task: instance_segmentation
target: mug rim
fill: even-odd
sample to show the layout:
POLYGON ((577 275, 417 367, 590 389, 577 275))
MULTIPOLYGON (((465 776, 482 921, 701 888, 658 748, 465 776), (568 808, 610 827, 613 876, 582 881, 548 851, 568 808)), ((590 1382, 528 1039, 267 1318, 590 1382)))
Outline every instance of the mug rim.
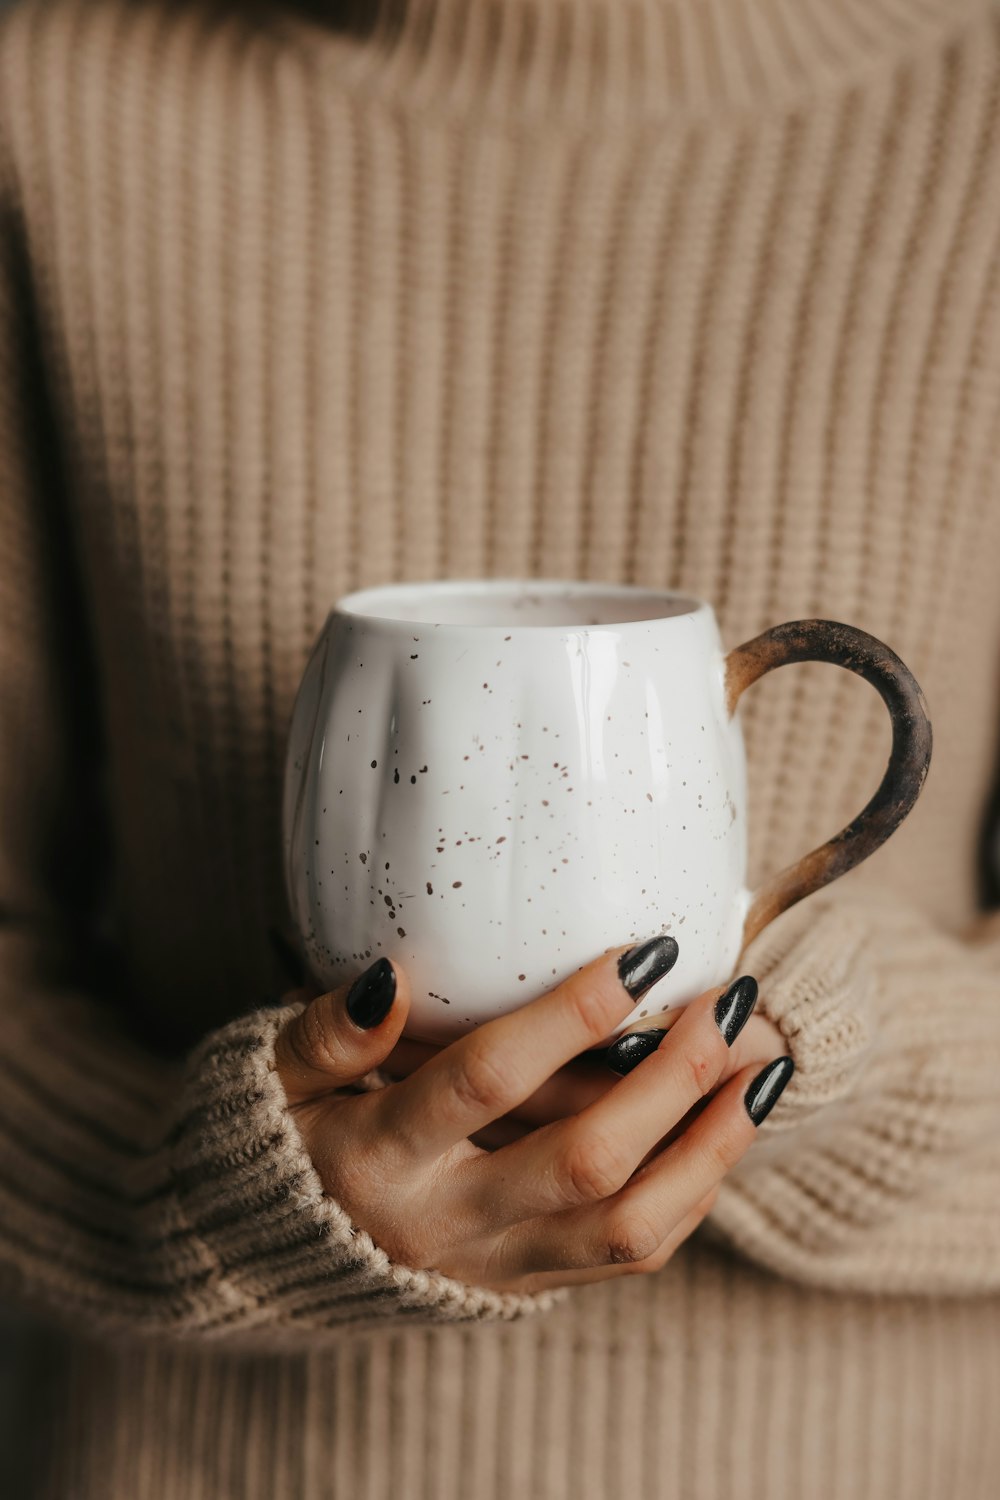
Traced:
POLYGON ((336 617, 356 619, 388 628, 421 626, 439 631, 485 631, 501 629, 506 631, 556 633, 618 630, 632 626, 663 625, 713 612, 711 603, 683 591, 609 581, 547 578, 501 577, 412 580, 376 585, 348 592, 335 601, 327 617, 328 623, 336 617), (685 606, 663 614, 590 623, 584 622, 527 623, 492 621, 434 621, 424 618, 379 613, 373 606, 380 600, 393 600, 410 593, 453 596, 469 593, 481 598, 508 593, 512 588, 554 598, 637 599, 671 602, 685 606))

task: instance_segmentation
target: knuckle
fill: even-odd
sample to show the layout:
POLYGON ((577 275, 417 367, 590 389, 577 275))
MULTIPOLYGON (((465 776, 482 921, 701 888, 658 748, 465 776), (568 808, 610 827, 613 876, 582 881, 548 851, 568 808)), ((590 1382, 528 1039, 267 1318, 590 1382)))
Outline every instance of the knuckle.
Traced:
POLYGON ((702 1098, 706 1097, 717 1080, 718 1074, 718 1065, 708 1048, 696 1045, 686 1049, 685 1061, 696 1096, 702 1098))
POLYGON ((633 1207, 610 1218, 601 1249, 607 1263, 636 1267, 654 1257, 662 1244, 663 1237, 655 1226, 633 1207))
POLYGON ((315 1000, 305 1009, 291 1029, 290 1038, 294 1050, 302 1063, 311 1068, 323 1071, 331 1071, 343 1067, 345 1060, 344 1051, 330 1006, 321 1000, 315 1000))
POLYGON ((557 1174, 558 1179, 570 1203, 592 1202, 607 1198, 619 1190, 629 1175, 628 1166, 622 1161, 620 1151, 603 1137, 593 1134, 574 1134, 563 1153, 557 1174))
POLYGON ((606 1039, 610 1030, 622 1013, 622 1006, 620 1002, 616 1006, 612 1005, 606 986, 602 985, 593 974, 582 973, 573 976, 564 983, 564 998, 570 1023, 574 1032, 586 1044, 598 1045, 606 1039))
POLYGON ((734 1123, 724 1123, 711 1133, 706 1143, 705 1150, 709 1167, 718 1175, 725 1174, 738 1162, 744 1153, 746 1144, 743 1131, 734 1123))
POLYGON ((519 1080, 516 1070, 495 1047, 473 1046, 466 1050, 453 1082, 453 1090, 462 1109, 500 1113, 519 1099, 519 1080))

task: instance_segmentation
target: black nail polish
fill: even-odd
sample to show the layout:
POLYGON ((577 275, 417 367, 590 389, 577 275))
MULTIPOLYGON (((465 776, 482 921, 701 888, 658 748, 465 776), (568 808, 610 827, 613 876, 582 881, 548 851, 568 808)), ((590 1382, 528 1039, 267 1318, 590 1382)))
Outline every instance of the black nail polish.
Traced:
POLYGON ((623 1076, 628 1073, 646 1057, 656 1050, 663 1037, 667 1034, 665 1029, 657 1028, 650 1028, 643 1031, 628 1033, 609 1046, 605 1055, 605 1061, 611 1070, 623 1076))
POLYGON ((715 1020, 727 1045, 731 1047, 753 1010, 758 996, 758 986, 756 981, 751 975, 744 975, 734 981, 717 1002, 715 1009, 715 1020))
POLYGON ((379 958, 351 984, 346 999, 346 1008, 350 1018, 359 1028, 370 1029, 378 1025, 388 1014, 396 994, 396 976, 392 965, 387 958, 379 958))
POLYGON ((631 997, 637 1000, 674 967, 679 954, 678 942, 671 936, 661 935, 629 950, 618 961, 618 973, 622 983, 631 997))
POLYGON ((759 1126, 774 1106, 794 1072, 794 1063, 791 1057, 785 1056, 771 1062, 753 1079, 746 1092, 744 1100, 748 1115, 755 1126, 759 1126))

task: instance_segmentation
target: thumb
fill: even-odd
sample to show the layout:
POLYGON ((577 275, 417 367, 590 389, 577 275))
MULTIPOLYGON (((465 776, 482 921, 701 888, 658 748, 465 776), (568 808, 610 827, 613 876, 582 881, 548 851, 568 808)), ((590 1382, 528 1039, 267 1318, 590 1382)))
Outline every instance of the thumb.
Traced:
POLYGON ((352 983, 315 998, 280 1031, 275 1048, 276 1066, 290 1104, 353 1082, 383 1062, 397 1042, 409 1011, 409 985, 404 971, 387 958, 379 958, 352 983))

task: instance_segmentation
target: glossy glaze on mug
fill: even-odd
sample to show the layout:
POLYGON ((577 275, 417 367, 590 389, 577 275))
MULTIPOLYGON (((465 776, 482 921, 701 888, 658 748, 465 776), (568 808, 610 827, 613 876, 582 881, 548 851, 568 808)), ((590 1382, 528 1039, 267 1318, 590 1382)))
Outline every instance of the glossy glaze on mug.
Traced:
POLYGON ((670 932, 681 946, 678 962, 619 1026, 679 1004, 727 978, 738 954, 749 897, 746 891, 746 771, 742 735, 726 704, 724 650, 711 606, 682 596, 614 586, 497 582, 397 586, 348 596, 331 612, 311 657, 293 716, 285 794, 286 875, 291 906, 313 975, 327 988, 351 979, 374 957, 390 956, 406 966, 414 993, 407 1034, 439 1043, 525 1003, 608 947, 670 932), (388 606, 426 616, 421 620, 383 618, 388 606))

